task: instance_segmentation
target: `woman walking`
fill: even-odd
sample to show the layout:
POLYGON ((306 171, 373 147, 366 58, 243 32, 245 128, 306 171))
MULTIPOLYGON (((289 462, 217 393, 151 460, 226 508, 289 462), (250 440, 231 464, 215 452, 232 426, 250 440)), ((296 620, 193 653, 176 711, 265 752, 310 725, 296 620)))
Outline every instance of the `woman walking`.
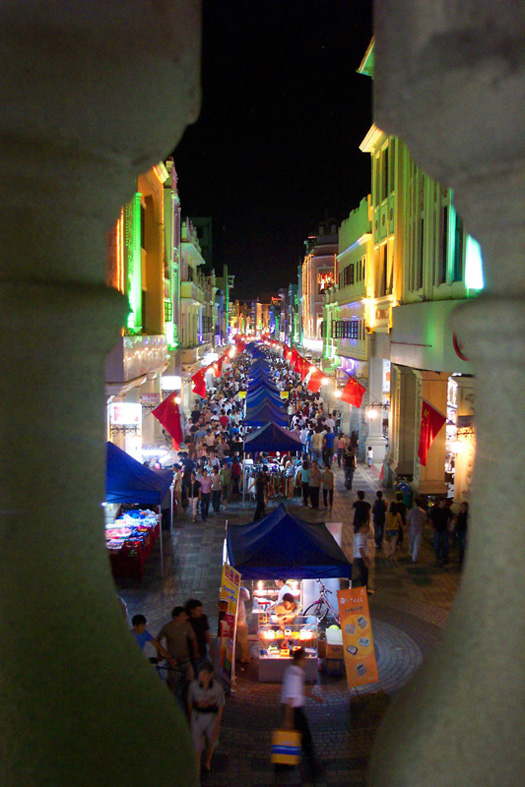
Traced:
POLYGON ((386 516, 386 525, 385 529, 386 535, 386 553, 388 558, 393 558, 396 550, 399 538, 399 533, 403 526, 403 521, 396 502, 392 502, 386 516))

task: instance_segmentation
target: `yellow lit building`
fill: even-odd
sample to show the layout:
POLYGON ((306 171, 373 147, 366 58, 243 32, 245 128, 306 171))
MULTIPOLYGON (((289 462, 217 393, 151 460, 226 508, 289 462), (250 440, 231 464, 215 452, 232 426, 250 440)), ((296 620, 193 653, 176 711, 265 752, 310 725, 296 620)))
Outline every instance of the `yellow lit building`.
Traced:
POLYGON ((106 366, 106 391, 108 407, 108 438, 141 461, 143 448, 163 441, 160 425, 148 413, 162 399, 161 377, 169 362, 169 353, 177 350, 178 283, 179 208, 175 171, 172 160, 157 165, 137 179, 137 190, 132 200, 122 208, 116 224, 108 236, 107 257, 108 285, 116 288, 129 299, 129 316, 123 334, 108 356, 106 366))

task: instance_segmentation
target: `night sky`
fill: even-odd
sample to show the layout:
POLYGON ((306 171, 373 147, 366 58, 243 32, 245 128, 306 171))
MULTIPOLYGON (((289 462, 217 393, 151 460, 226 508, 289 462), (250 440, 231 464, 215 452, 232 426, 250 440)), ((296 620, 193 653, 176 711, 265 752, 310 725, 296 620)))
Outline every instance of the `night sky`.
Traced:
POLYGON ((188 128, 174 155, 184 216, 211 216, 214 224, 213 264, 219 274, 224 261, 236 277, 233 298, 252 298, 295 282, 297 265, 304 251, 303 240, 316 231, 318 222, 329 215, 341 222, 370 190, 370 157, 358 148, 371 124, 372 79, 356 73, 372 34, 372 0, 203 0, 202 111, 196 124, 188 128))

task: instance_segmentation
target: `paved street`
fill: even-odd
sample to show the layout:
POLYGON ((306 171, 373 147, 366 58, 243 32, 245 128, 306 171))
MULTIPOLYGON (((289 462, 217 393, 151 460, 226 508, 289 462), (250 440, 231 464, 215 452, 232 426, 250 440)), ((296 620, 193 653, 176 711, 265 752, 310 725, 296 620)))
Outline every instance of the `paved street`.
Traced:
MULTIPOLYGON (((319 689, 325 700, 322 705, 308 701, 307 709, 319 758, 325 766, 324 775, 316 782, 321 787, 340 785, 362 786, 366 784, 366 770, 375 732, 393 694, 407 682, 437 643, 453 602, 460 577, 455 552, 446 568, 435 568, 430 531, 425 536, 419 563, 414 565, 404 552, 393 562, 379 556, 376 560, 374 583, 376 594, 370 598, 380 684, 349 693, 345 678, 334 678, 319 674, 319 689)), ((194 525, 185 518, 177 521, 173 542, 173 555, 167 560, 166 577, 162 581, 159 575, 158 551, 150 558, 142 584, 120 584, 118 590, 127 603, 130 615, 141 611, 148 617, 148 629, 154 634, 169 619, 172 607, 193 596, 202 599, 214 633, 217 623, 216 612, 221 570, 225 518, 232 523, 250 522, 253 504, 235 503, 222 515, 194 525)), ((311 785, 306 773, 298 769, 276 774, 269 762, 271 730, 279 725, 279 685, 258 683, 256 661, 246 671, 239 674, 236 692, 228 700, 218 749, 214 758, 210 784, 219 787, 262 787, 266 785, 311 785)), ((328 514, 322 507, 318 512, 303 507, 294 499, 293 511, 309 521, 343 521, 343 549, 351 560, 352 528, 350 510, 357 489, 363 489, 371 503, 377 488, 377 472, 360 466, 355 473, 353 491, 344 490, 342 471, 336 470, 336 488, 333 511, 328 514)), ((166 552, 172 550, 166 537, 166 552)))

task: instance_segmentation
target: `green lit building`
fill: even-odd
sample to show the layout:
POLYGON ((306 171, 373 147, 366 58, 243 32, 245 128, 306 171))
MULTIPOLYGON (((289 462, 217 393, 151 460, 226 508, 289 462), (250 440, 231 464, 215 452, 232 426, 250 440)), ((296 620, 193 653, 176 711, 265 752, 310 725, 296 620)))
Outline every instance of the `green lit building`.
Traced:
MULTIPOLYGON (((474 395, 471 365, 463 355, 448 324, 451 312, 468 298, 476 296, 483 287, 482 263, 479 245, 466 231, 454 205, 453 193, 435 181, 419 168, 402 140, 386 135, 374 123, 359 148, 371 156, 371 193, 340 227, 335 287, 324 296, 324 350, 326 370, 342 385, 351 373, 368 389, 358 415, 353 407, 349 426, 360 431, 362 453, 368 444, 374 448, 374 462, 383 469, 386 484, 394 483, 400 476, 408 478, 420 494, 453 494, 458 499, 469 499, 468 479, 474 451, 472 420, 474 395), (423 399, 446 417, 446 423, 433 442, 424 467, 417 457, 423 399)), ((357 71, 373 78, 374 48, 373 39, 357 71)))

